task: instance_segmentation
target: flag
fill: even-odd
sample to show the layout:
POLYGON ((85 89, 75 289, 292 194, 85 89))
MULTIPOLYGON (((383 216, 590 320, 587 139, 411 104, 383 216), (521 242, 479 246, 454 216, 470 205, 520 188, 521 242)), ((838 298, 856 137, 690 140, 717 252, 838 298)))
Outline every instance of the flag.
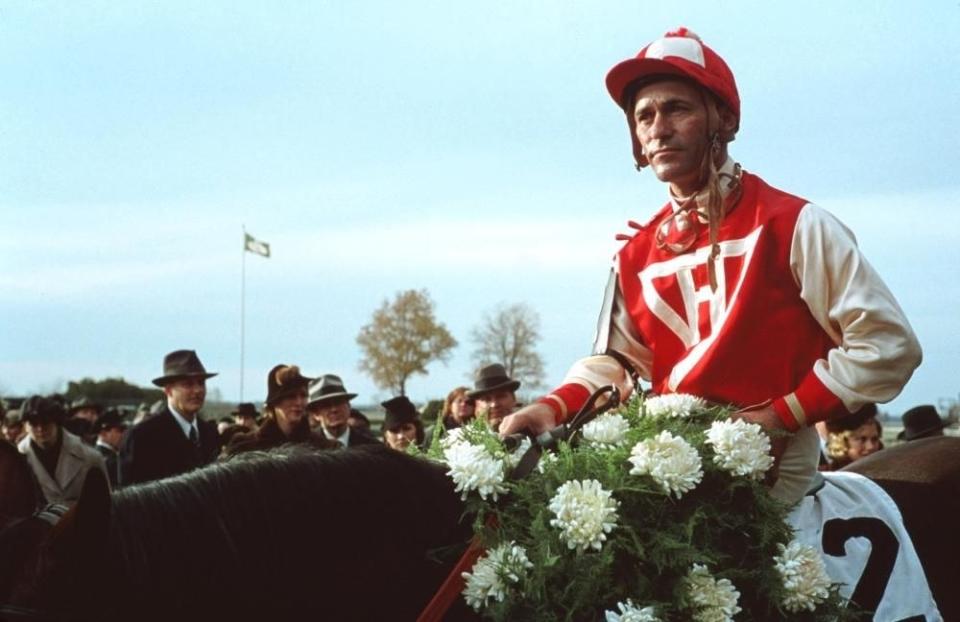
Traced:
POLYGON ((270 257, 270 247, 268 243, 256 239, 250 235, 245 233, 244 250, 266 257, 270 257))

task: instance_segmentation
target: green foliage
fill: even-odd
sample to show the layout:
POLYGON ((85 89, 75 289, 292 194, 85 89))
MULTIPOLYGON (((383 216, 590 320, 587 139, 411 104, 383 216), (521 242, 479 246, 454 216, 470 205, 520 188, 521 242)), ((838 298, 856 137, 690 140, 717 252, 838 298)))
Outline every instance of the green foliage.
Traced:
POLYGON ((106 405, 122 403, 147 402, 153 402, 163 397, 163 391, 159 389, 144 388, 127 382, 122 378, 107 378, 99 381, 91 378, 84 378, 77 382, 69 381, 65 396, 67 400, 72 401, 84 396, 95 402, 106 405))
POLYGON ((406 381, 415 374, 427 374, 426 366, 435 360, 446 361, 457 342, 442 323, 437 322, 434 316, 433 304, 426 290, 409 290, 398 293, 392 302, 385 300, 374 313, 370 323, 362 327, 356 340, 366 356, 359 364, 360 370, 366 372, 377 386, 399 395, 405 395, 406 381))
MULTIPOLYGON (((620 412, 632 424, 625 444, 612 448, 564 443, 554 457, 541 461, 541 467, 522 481, 509 483, 509 494, 498 502, 482 501, 475 493, 468 497, 468 508, 477 515, 476 530, 488 550, 510 540, 524 547, 533 566, 501 603, 494 601, 481 613, 492 620, 603 621, 604 611, 629 598, 640 606, 654 606, 661 621, 690 620, 692 613, 682 582, 693 564, 705 564, 715 577, 729 579, 740 593, 738 621, 795 620, 817 622, 850 618, 854 613, 844 607, 836 591, 813 612, 787 613, 781 610, 782 582, 773 564, 779 544, 789 544, 793 531, 786 521, 788 507, 771 496, 761 481, 732 475, 714 465, 705 432, 712 421, 726 419, 731 411, 721 408, 705 409, 687 418, 658 418, 641 416, 642 401, 635 400, 620 412), (620 501, 618 523, 600 550, 571 551, 560 538, 559 530, 549 524, 554 515, 547 506, 559 487, 568 480, 596 479, 620 501), (636 443, 665 430, 685 438, 702 456, 704 476, 701 484, 678 499, 666 495, 650 476, 630 475, 630 450, 636 443)), ((487 445, 491 437, 471 428, 464 428, 469 440, 487 445)))

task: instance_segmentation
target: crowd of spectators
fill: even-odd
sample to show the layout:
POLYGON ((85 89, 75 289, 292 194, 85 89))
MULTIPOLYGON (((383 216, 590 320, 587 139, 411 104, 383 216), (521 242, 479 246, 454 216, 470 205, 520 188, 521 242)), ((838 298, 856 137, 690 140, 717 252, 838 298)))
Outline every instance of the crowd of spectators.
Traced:
MULTIPOLYGON (((307 444, 319 450, 333 450, 380 443, 402 452, 414 447, 425 449, 438 425, 449 431, 480 417, 494 430, 502 419, 517 409, 520 381, 511 378, 501 364, 486 365, 476 375, 474 387, 458 386, 448 393, 434 425, 426 427, 415 404, 403 394, 380 403, 384 413, 379 435, 372 430, 370 419, 350 403, 358 395, 349 391, 340 376, 328 373, 315 378, 304 376, 298 365, 278 364, 267 374, 267 396, 261 412, 253 402, 239 403, 229 416, 214 423, 199 416, 206 400, 206 381, 217 374, 207 372, 194 350, 178 350, 164 357, 164 373, 152 382, 164 391, 164 399, 152 405, 142 404, 132 417, 83 397, 69 403, 61 396, 33 396, 2 415, 2 442, 14 443, 25 455, 48 502, 70 504, 78 498, 86 473, 93 468, 105 473, 113 489, 174 475, 247 451, 263 450, 289 443, 307 444)), ((883 430, 873 403, 856 413, 820 426, 823 470, 837 470, 884 448, 883 430)), ((909 441, 943 433, 948 424, 932 405, 920 405, 905 412, 899 441, 909 441)))
MULTIPOLYGON (((380 443, 402 452, 414 447, 425 449, 432 430, 427 430, 415 404, 403 394, 381 402, 384 415, 379 435, 371 430, 370 419, 350 404, 357 394, 349 392, 340 376, 328 373, 315 378, 304 376, 298 365, 278 364, 267 374, 267 396, 261 412, 253 402, 239 403, 229 417, 215 422, 200 416, 206 400, 206 382, 218 374, 207 371, 194 350, 177 350, 164 357, 163 374, 152 381, 163 390, 165 398, 152 405, 142 404, 131 417, 115 409, 105 407, 84 396, 69 404, 61 395, 29 397, 17 409, 2 413, 2 442, 14 443, 26 457, 48 502, 69 505, 78 500, 86 475, 92 468, 103 472, 113 489, 176 475, 244 452, 265 450, 289 443, 306 444, 318 450, 335 450, 380 443)), ((437 421, 449 431, 481 415, 494 430, 498 422, 517 407, 516 391, 521 383, 508 377, 503 365, 489 365, 479 371, 474 388, 458 387, 449 393, 437 421)))

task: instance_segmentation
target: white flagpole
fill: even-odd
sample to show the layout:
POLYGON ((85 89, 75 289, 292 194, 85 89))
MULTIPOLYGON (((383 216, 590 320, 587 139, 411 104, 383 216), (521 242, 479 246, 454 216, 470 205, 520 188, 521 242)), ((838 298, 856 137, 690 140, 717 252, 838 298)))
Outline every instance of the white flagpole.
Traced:
POLYGON ((245 258, 247 253, 246 248, 246 235, 245 225, 242 225, 243 233, 243 244, 241 252, 242 256, 241 283, 241 299, 240 322, 240 371, 239 394, 239 403, 243 402, 244 371, 245 323, 245 258))

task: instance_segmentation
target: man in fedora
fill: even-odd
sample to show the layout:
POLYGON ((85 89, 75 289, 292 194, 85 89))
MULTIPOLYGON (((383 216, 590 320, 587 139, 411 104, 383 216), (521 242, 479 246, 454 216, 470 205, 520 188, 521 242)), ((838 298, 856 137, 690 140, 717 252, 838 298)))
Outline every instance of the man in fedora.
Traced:
POLYGON ((497 430, 502 420, 516 410, 518 406, 515 393, 520 386, 520 382, 509 377, 503 365, 499 364, 491 364, 480 369, 475 380, 475 389, 466 393, 470 397, 476 399, 478 406, 477 411, 480 416, 485 416, 490 429, 497 430))
POLYGON ((129 430, 122 443, 119 459, 119 482, 122 486, 164 478, 189 471, 214 461, 221 450, 215 423, 201 420, 198 415, 205 402, 207 379, 218 374, 207 372, 194 350, 176 350, 164 358, 164 374, 153 380, 154 384, 162 388, 166 397, 166 404, 160 412, 129 430))
POLYGON ((235 410, 231 412, 235 424, 243 426, 251 430, 256 430, 258 427, 258 421, 260 414, 253 403, 240 403, 235 410))
POLYGON ((911 408, 902 415, 904 428, 898 435, 898 440, 908 441, 944 435, 944 428, 950 425, 941 419, 935 407, 931 405, 922 405, 911 408))
POLYGON ((353 428, 349 425, 350 409, 350 402, 357 394, 348 392, 339 376, 332 374, 327 374, 311 381, 309 385, 307 409, 316 433, 321 434, 329 440, 338 441, 342 447, 347 448, 354 446, 379 442, 373 435, 360 428, 353 428))
POLYGON ((96 435, 95 449, 99 452, 104 459, 111 486, 115 489, 118 485, 118 458, 123 436, 128 426, 121 414, 116 409, 109 409, 99 416, 93 428, 96 435))
POLYGON ((19 451, 26 456, 48 503, 73 504, 80 496, 86 475, 92 469, 98 469, 107 477, 103 458, 92 448, 83 443, 79 438, 62 427, 67 415, 62 405, 56 401, 42 396, 31 396, 22 405, 22 415, 28 434, 18 444, 19 451))

